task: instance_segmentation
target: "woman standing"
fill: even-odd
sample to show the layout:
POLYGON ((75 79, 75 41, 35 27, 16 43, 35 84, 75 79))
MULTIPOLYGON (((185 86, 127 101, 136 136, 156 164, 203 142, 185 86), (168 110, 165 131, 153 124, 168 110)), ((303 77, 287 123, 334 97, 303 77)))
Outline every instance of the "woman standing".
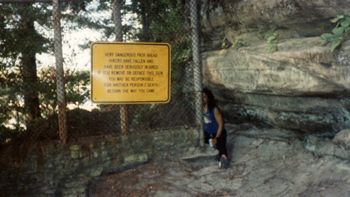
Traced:
POLYGON ((204 141, 207 145, 209 143, 215 147, 219 152, 217 156, 217 160, 219 161, 219 167, 223 167, 226 168, 228 164, 228 158, 226 146, 226 131, 224 127, 224 123, 222 115, 219 108, 216 103, 214 96, 210 90, 204 87, 203 92, 203 105, 204 127, 204 141))

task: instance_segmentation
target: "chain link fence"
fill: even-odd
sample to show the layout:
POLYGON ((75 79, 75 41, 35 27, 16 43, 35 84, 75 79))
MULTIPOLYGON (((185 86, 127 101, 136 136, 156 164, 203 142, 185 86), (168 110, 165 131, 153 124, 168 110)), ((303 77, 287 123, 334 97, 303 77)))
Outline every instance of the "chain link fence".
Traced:
MULTIPOLYGON (((139 28, 134 29, 132 34, 130 28, 123 27, 123 41, 130 42, 130 34, 135 41, 169 43, 171 47, 171 99, 169 103, 161 104, 106 105, 98 105, 92 109, 84 109, 84 102, 89 102, 89 73, 83 72, 72 73, 65 68, 65 78, 60 78, 63 74, 63 70, 60 66, 66 63, 60 47, 59 17, 54 11, 53 16, 55 34, 54 43, 55 48, 56 66, 47 69, 37 71, 38 77, 37 81, 32 80, 29 88, 38 92, 37 97, 41 114, 32 118, 29 106, 33 107, 30 102, 26 102, 25 87, 26 82, 22 76, 23 69, 20 64, 26 63, 20 56, 27 51, 20 51, 13 58, 2 50, 0 73, 1 87, 0 95, 1 113, 7 113, 0 116, 1 126, 1 143, 4 144, 14 139, 23 139, 22 141, 45 139, 60 139, 64 142, 78 137, 96 135, 122 135, 122 125, 127 126, 127 132, 148 132, 186 127, 197 127, 200 131, 201 119, 201 73, 199 56, 198 31, 197 0, 188 1, 166 1, 162 4, 149 1, 139 1, 135 4, 122 5, 122 14, 115 14, 109 19, 116 25, 117 17, 121 17, 122 21, 127 21, 127 12, 137 9, 139 28), (54 86, 57 77, 56 86, 54 86)), ((24 1, 15 5, 8 2, 0 2, 4 14, 15 10, 13 6, 24 7, 28 6, 28 2, 34 7, 41 8, 41 4, 32 5, 34 1, 24 1)), ((48 8, 51 13, 57 8, 59 0, 55 0, 52 8, 48 8)), ((115 2, 110 2, 111 8, 119 5, 115 2)), ((3 40, 10 41, 10 39, 1 34, 3 40)), ((51 2, 41 2, 43 6, 47 6, 51 2)), ((7 23, 4 16, 2 23, 7 23)), ((37 17, 30 21, 40 20, 37 17)), ((32 31, 35 32, 34 21, 32 31)), ((121 30, 116 28, 115 33, 121 30)), ((117 34, 116 38, 121 39, 117 34)))

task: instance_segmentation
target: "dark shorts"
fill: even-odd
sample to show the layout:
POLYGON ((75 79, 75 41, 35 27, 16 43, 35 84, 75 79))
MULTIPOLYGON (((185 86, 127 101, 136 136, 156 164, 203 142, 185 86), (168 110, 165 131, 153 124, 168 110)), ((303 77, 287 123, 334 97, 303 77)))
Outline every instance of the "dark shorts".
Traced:
MULTIPOLYGON (((218 149, 220 155, 224 154, 224 155, 228 156, 227 153, 226 145, 226 141, 227 133, 225 129, 224 129, 222 134, 221 135, 217 140, 217 144, 216 144, 215 148, 218 149)), ((211 135, 205 132, 204 133, 204 143, 209 144, 209 139, 216 137, 214 136, 216 135, 211 135)))

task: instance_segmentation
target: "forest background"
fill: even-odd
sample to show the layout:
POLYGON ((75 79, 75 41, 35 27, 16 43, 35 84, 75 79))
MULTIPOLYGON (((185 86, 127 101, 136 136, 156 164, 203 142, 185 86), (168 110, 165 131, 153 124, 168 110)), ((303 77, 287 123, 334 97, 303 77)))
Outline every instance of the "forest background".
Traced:
MULTIPOLYGON (((57 101, 53 43, 52 7, 50 3, 35 3, 31 2, 23 3, 0 3, 0 136, 0 143, 3 144, 23 136, 36 134, 37 137, 51 129, 54 133, 48 137, 57 139, 57 101), (40 131, 39 124, 42 128, 45 122, 48 126, 40 131)), ((97 41, 114 41, 116 36, 114 32, 114 26, 111 0, 78 0, 76 1, 61 1, 64 66, 65 70, 65 89, 67 106, 72 110, 79 108, 90 108, 95 107, 90 101, 90 43, 97 41)), ((178 94, 183 86, 183 79, 186 66, 191 59, 190 50, 189 24, 188 11, 188 6, 184 0, 173 1, 169 0, 154 1, 150 0, 128 0, 121 3, 123 41, 140 41, 167 42, 172 45, 172 84, 177 84, 173 89, 172 94, 178 94)), ((112 106, 103 106, 96 106, 95 114, 88 117, 77 114, 68 115, 73 121, 68 120, 68 124, 74 122, 74 126, 70 125, 72 130, 78 127, 88 127, 85 122, 94 121, 101 116, 100 112, 112 106)), ((149 112, 159 107, 152 105, 138 107, 136 111, 149 112)), ((141 124, 146 116, 133 118, 134 124, 141 124)))

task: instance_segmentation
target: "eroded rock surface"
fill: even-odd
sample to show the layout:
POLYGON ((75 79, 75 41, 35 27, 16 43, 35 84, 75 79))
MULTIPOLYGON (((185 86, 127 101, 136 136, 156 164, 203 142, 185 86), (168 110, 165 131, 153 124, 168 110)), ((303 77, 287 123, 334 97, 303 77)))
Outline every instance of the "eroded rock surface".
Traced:
POLYGON ((350 1, 339 1, 273 0, 221 1, 205 0, 201 8, 203 40, 202 46, 204 52, 202 58, 204 78, 205 84, 213 89, 218 97, 228 121, 245 122, 254 122, 271 126, 302 131, 307 133, 316 132, 322 133, 327 132, 335 133, 350 126, 350 42, 343 42, 341 48, 333 52, 330 47, 319 37, 324 33, 330 32, 334 26, 329 20, 350 10, 350 1))
POLYGON ((230 150, 231 161, 229 169, 219 169, 212 155, 196 157, 185 160, 172 159, 166 160, 156 160, 140 167, 115 174, 106 176, 91 184, 90 191, 90 196, 209 196, 257 196, 261 197, 300 196, 324 196, 341 197, 350 195, 350 165, 348 159, 339 159, 331 155, 317 154, 304 148, 305 144, 310 143, 298 139, 294 132, 271 129, 244 128, 240 126, 229 125, 228 146, 230 150))

